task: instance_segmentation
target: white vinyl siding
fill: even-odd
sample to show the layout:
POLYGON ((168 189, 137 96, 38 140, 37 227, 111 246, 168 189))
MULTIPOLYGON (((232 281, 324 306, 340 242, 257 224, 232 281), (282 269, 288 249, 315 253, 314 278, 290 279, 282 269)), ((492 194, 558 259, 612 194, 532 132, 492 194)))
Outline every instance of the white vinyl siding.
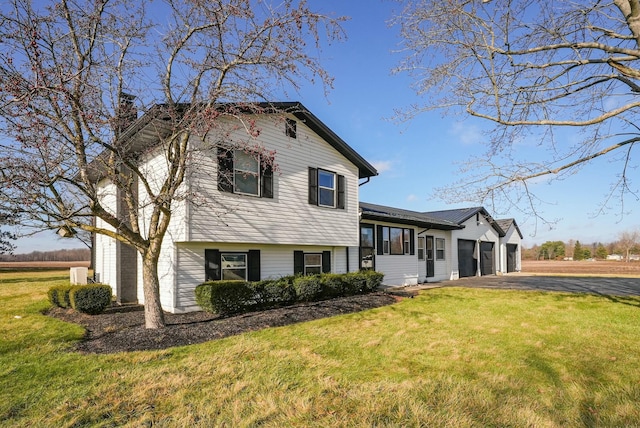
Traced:
POLYGON ((177 254, 178 264, 176 304, 174 308, 174 312, 187 312, 201 309, 195 303, 195 287, 205 281, 205 274, 204 249, 215 249, 223 253, 245 253, 251 250, 260 250, 260 279, 276 278, 294 274, 294 251, 303 251, 307 253, 316 253, 320 254, 324 251, 331 251, 331 273, 346 273, 346 266, 347 248, 341 247, 306 246, 242 244, 212 243, 178 243, 177 248, 177 254))
MULTIPOLYGON (((297 139, 288 138, 284 135, 281 123, 274 123, 273 118, 257 118, 257 125, 261 130, 259 139, 247 141, 246 135, 241 131, 234 131, 225 143, 254 145, 261 142, 267 152, 276 152, 273 179, 273 198, 258 198, 218 191, 216 180, 218 164, 216 151, 214 147, 194 153, 195 164, 190 175, 190 188, 198 203, 189 203, 189 241, 234 243, 232 242, 340 246, 357 246, 359 240, 358 217, 358 168, 302 123, 297 123, 297 139), (324 169, 345 176, 345 209, 327 209, 323 207, 313 206, 308 203, 308 167, 324 169)), ((216 141, 212 136, 209 145, 216 141)))

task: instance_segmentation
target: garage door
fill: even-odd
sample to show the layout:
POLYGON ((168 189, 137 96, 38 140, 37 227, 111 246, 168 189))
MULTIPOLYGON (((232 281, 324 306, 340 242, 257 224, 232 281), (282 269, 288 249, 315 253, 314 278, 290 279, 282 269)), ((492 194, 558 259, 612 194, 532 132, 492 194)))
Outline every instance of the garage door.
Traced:
POLYGON ((516 271, 516 260, 517 248, 517 244, 508 244, 506 245, 507 255, 507 273, 516 271))
POLYGON ((476 242, 472 240, 468 240, 458 239, 458 263, 459 277, 470 277, 476 275, 477 267, 477 261, 475 257, 475 248, 476 242))
POLYGON ((480 263, 481 275, 491 275, 495 274, 494 267, 495 266, 494 259, 494 242, 480 242, 480 263))

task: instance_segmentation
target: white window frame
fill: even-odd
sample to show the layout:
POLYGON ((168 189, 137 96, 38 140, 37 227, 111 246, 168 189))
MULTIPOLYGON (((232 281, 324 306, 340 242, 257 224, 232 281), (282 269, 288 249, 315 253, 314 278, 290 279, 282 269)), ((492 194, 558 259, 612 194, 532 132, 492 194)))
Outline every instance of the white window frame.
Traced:
POLYGON ((304 275, 317 274, 321 274, 322 272, 322 253, 304 253, 303 258, 304 275), (308 256, 319 257, 319 264, 308 264, 307 262, 307 258, 308 256), (319 272, 309 273, 307 271, 308 268, 314 268, 314 271, 317 267, 318 271, 319 272))
POLYGON ((233 187, 234 193, 245 195, 261 197, 261 176, 260 172, 261 164, 260 154, 253 155, 242 150, 234 149, 233 170, 233 187), (256 193, 243 192, 238 189, 236 181, 236 174, 239 174, 255 176, 257 184, 256 193), (240 163, 237 158, 238 158, 238 154, 242 154, 243 156, 247 156, 256 161, 257 169, 256 171, 252 171, 243 169, 238 167, 240 163))
POLYGON ((321 169, 318 169, 317 171, 318 195, 318 206, 334 208, 336 207, 337 191, 337 173, 321 169), (321 186, 321 175, 323 174, 329 175, 332 177, 333 187, 321 186), (322 203, 322 192, 323 190, 332 192, 332 201, 331 205, 322 203))
POLYGON ((440 260, 445 260, 446 257, 445 252, 445 239, 443 238, 436 238, 435 241, 435 260, 442 261, 440 260), (439 243, 441 243, 443 248, 439 248, 439 243), (440 257, 438 252, 442 252, 442 256, 440 257))
POLYGON ((425 237, 421 236, 423 237, 417 237, 417 250, 418 260, 422 260, 421 261, 425 260, 425 237))
POLYGON ((246 281, 248 277, 248 253, 226 252, 220 252, 221 267, 220 278, 222 280, 230 280, 229 278, 225 278, 225 270, 227 271, 243 269, 244 271, 244 280, 246 281), (232 257, 242 256, 244 259, 244 266, 240 268, 234 267, 225 266, 225 256, 234 256, 232 257))

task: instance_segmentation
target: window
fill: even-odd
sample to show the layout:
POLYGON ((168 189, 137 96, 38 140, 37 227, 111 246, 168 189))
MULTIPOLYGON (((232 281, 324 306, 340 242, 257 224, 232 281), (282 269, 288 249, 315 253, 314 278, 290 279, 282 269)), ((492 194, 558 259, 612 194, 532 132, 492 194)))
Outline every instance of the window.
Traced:
POLYGON ((318 205, 322 206, 335 207, 335 174, 322 170, 318 170, 318 190, 319 194, 318 199, 318 205))
POLYGON ((221 253, 221 269, 222 271, 221 280, 247 280, 247 265, 246 254, 232 253, 221 253))
POLYGON ((330 171, 309 167, 309 204, 326 207, 344 209, 345 207, 345 177, 330 171))
POLYGON ((399 255, 404 254, 403 243, 403 229, 397 228, 390 228, 390 254, 395 255, 399 255))
POLYGON ((214 249, 205 249, 204 253, 205 263, 205 281, 226 280, 237 280, 260 281, 260 250, 250 250, 246 252, 224 252, 214 249))
POLYGON ((297 138, 297 123, 295 120, 291 119, 285 119, 285 135, 291 138, 297 138))
POLYGON ((443 238, 436 238, 436 260, 445 260, 445 239, 443 238))
POLYGON ((221 191, 240 194, 257 196, 267 198, 273 198, 273 159, 268 159, 260 154, 236 149, 231 149, 224 147, 218 147, 218 189, 221 191))
POLYGON ((294 274, 311 275, 323 273, 331 273, 331 252, 327 251, 308 253, 301 251, 294 251, 294 274))
POLYGON ((374 226, 370 224, 361 224, 360 229, 360 269, 365 270, 374 269, 374 257, 375 251, 374 226))
POLYGON ((304 275, 313 275, 322 273, 322 254, 306 253, 308 254, 304 254, 304 275))
POLYGON ((385 254, 389 254, 390 250, 390 228, 386 227, 382 229, 383 249, 383 253, 385 254))
POLYGON ((421 260, 425 260, 425 238, 423 237, 418 237, 417 249, 418 253, 418 259, 421 260))
POLYGON ((377 255, 387 254, 394 255, 402 255, 406 254, 411 255, 415 255, 414 240, 414 229, 380 226, 377 226, 378 233, 377 248, 377 255))
POLYGON ((260 182, 260 175, 259 171, 260 165, 260 156, 251 154, 240 150, 234 150, 234 193, 239 193, 259 196, 260 182))

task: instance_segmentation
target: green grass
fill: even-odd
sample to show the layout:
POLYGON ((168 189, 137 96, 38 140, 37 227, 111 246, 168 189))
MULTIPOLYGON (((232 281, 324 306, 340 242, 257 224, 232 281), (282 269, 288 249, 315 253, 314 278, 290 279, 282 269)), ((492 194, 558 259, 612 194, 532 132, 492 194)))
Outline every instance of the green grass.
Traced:
POLYGON ((74 353, 69 348, 84 335, 81 328, 44 316, 47 288, 68 281, 66 273, 0 273, 0 426, 285 426, 527 426, 544 427, 579 426, 640 426, 640 298, 631 298, 616 302, 597 296, 455 288, 432 289, 395 305, 359 313, 251 333, 198 345, 158 351, 95 356, 74 353))

